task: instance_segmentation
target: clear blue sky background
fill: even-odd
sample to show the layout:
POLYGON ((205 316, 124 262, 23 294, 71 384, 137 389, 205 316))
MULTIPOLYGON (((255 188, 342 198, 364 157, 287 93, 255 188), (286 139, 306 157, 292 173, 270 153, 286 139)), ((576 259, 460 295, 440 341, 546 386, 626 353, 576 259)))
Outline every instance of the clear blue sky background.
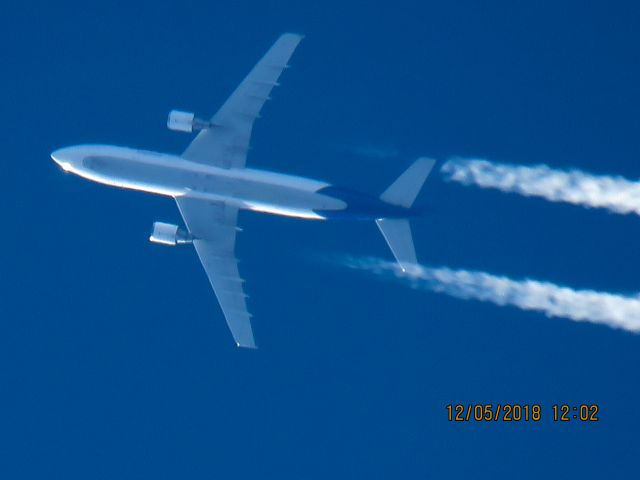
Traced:
MULTIPOLYGON (((166 113, 174 107, 211 115, 282 31, 307 34, 256 127, 249 164, 324 179, 372 193, 380 192, 417 156, 475 155, 501 161, 580 168, 594 173, 639 178, 640 11, 634 2, 390 2, 384 9, 369 2, 40 2, 26 6, 4 5, 0 19, 3 228, 0 245, 0 478, 120 479, 227 478, 536 478, 543 477, 630 478, 637 473, 640 390, 640 336, 621 331, 418 291, 314 260, 317 256, 345 253, 391 257, 374 224, 304 222, 245 213, 238 245, 260 350, 243 352, 235 347, 193 250, 163 248, 146 241, 153 220, 180 221, 176 206, 168 199, 100 186, 63 173, 48 157, 54 148, 86 142, 108 143, 180 153, 190 138, 165 129, 166 113), (446 403, 541 403, 546 418, 540 423, 457 424, 446 421, 446 403), (597 424, 553 423, 549 407, 556 402, 600 404, 601 420, 597 424), (363 145, 397 150, 398 156, 371 159, 352 152, 363 145)), ((414 225, 417 252, 424 263, 546 280, 575 287, 627 293, 640 291, 640 219, 449 184, 434 174, 420 200, 432 212, 414 225)))

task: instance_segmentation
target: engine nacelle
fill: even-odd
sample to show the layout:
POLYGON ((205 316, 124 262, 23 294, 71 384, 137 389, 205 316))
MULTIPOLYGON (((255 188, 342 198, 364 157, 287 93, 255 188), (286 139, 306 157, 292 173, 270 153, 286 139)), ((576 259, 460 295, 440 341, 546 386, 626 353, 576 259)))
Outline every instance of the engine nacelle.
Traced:
POLYGON ((169 114, 167 122, 167 125, 170 130, 185 132, 189 133, 211 127, 211 123, 200 119, 196 118, 194 113, 175 110, 172 110, 169 114))
POLYGON ((175 246, 177 244, 181 244, 192 243, 193 239, 193 236, 176 225, 160 222, 153 222, 153 230, 149 240, 154 243, 159 243, 159 244, 175 246))

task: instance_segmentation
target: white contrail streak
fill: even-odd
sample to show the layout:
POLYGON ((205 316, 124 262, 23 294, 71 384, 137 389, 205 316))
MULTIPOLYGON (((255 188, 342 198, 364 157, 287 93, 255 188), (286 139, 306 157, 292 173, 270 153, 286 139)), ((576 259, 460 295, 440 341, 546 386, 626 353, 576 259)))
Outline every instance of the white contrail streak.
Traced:
POLYGON ((547 282, 531 280, 516 280, 479 271, 455 270, 445 267, 435 268, 417 265, 410 271, 405 273, 394 263, 375 258, 356 258, 348 257, 342 261, 350 268, 368 271, 384 277, 392 277, 405 282, 414 288, 443 293, 462 299, 483 301, 502 306, 512 306, 525 310, 542 312, 550 317, 561 317, 576 321, 583 321, 601 324, 634 332, 640 332, 640 297, 615 294, 590 290, 577 290, 547 282))
POLYGON ((575 169, 566 171, 553 169, 545 165, 523 166, 495 163, 480 159, 463 159, 455 158, 446 162, 441 170, 446 179, 458 182, 465 185, 476 185, 483 188, 492 188, 507 192, 512 192, 527 196, 538 196, 554 202, 564 202, 589 207, 605 208, 613 212, 624 214, 633 213, 640 215, 640 182, 631 181, 619 176, 596 176, 575 169))

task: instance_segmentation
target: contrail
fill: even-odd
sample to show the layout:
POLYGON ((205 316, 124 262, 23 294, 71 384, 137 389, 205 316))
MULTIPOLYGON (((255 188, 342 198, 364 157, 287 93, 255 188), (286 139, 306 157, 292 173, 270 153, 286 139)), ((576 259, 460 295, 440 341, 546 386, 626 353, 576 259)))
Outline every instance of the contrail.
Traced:
POLYGON ((483 188, 493 188, 506 192, 513 192, 526 196, 534 196, 541 197, 553 202, 564 202, 589 207, 604 208, 616 213, 626 214, 633 213, 640 215, 640 182, 631 181, 619 176, 596 176, 575 169, 566 171, 553 169, 546 165, 524 166, 495 163, 481 159, 464 159, 454 158, 446 162, 441 169, 446 179, 458 182, 465 185, 476 185, 483 188))
POLYGON ((399 156, 400 152, 397 148, 390 144, 357 143, 326 142, 324 145, 329 148, 343 150, 358 156, 375 159, 387 159, 399 156))
POLYGON ((381 159, 385 159, 395 157, 399 155, 398 150, 391 146, 378 146, 370 144, 364 144, 360 145, 356 145, 351 147, 351 151, 355 154, 361 156, 381 159))
POLYGON ((583 321, 600 324, 635 332, 640 332, 640 297, 587 290, 577 290, 547 282, 526 279, 516 280, 479 271, 455 270, 444 267, 436 268, 418 265, 406 274, 395 263, 368 257, 363 258, 343 257, 341 262, 350 268, 368 271, 386 278, 394 278, 404 282, 414 288, 444 293, 457 298, 487 302, 502 306, 512 306, 525 310, 541 312, 550 317, 560 317, 576 321, 583 321))

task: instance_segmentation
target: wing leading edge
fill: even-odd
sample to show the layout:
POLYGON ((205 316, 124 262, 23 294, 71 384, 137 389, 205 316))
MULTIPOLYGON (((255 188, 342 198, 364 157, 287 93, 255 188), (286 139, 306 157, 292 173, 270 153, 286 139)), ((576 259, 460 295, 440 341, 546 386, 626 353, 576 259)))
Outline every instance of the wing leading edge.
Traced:
POLYGON ((225 168, 244 168, 253 124, 263 106, 277 82, 283 70, 287 67, 290 58, 303 36, 286 32, 278 39, 211 119, 212 127, 201 131, 182 154, 185 159, 225 168))
MULTIPOLYGON (((288 61, 303 37, 295 34, 282 34, 211 119, 212 127, 201 131, 182 154, 185 159, 222 168, 241 168, 245 166, 253 124, 284 69, 288 66, 288 61)), ((256 349, 243 286, 244 281, 240 277, 234 252, 238 209, 221 202, 216 203, 187 197, 177 197, 176 201, 186 226, 194 238, 193 244, 219 302, 230 330, 238 346, 256 349)))
POLYGON ((194 237, 193 244, 219 302, 229 328, 238 346, 249 348, 256 348, 250 320, 251 316, 246 305, 246 296, 243 289, 243 281, 239 274, 234 249, 237 230, 237 208, 228 206, 223 203, 213 203, 202 200, 183 197, 175 199, 188 230, 194 237))

